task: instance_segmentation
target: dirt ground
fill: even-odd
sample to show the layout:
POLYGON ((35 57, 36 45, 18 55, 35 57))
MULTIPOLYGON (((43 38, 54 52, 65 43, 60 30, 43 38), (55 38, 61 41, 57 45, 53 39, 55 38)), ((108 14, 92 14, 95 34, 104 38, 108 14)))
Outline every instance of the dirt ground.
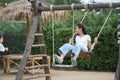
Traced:
MULTIPOLYGON (((52 80, 114 80, 114 77, 115 73, 113 72, 98 72, 84 71, 72 71, 58 70, 53 70, 52 68, 51 72, 51 76, 52 80)), ((2 69, 1 71, 0 69, 0 80, 15 80, 16 74, 17 73, 11 73, 7 74, 3 73, 2 69)), ((45 78, 40 78, 38 79, 33 79, 36 80, 45 80, 45 78)), ((26 74, 24 75, 25 77, 29 75, 30 74, 26 74)))

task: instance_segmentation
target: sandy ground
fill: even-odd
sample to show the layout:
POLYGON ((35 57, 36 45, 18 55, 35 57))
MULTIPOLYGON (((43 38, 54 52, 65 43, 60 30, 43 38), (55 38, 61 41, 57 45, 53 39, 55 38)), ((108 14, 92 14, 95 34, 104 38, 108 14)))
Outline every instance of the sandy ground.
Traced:
MULTIPOLYGON (((52 68, 51 72, 51 76, 52 80, 114 80, 114 77, 115 73, 111 72, 97 72, 83 71, 72 71, 58 70, 53 70, 52 68)), ((17 73, 11 73, 7 74, 3 73, 2 69, 1 71, 0 69, 0 80, 15 80, 16 74, 17 73)), ((38 79, 33 79, 36 80, 45 80, 45 78, 40 78, 38 79)), ((28 75, 32 76, 29 74, 25 74, 24 77, 28 76, 28 75)))

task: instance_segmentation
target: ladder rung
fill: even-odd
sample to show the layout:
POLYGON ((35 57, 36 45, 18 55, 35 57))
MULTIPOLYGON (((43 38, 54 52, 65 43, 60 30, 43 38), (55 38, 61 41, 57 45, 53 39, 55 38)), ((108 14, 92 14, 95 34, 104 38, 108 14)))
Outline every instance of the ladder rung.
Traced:
POLYGON ((35 36, 42 36, 44 34, 40 33, 35 33, 35 36))
POLYGON ((50 65, 46 64, 42 64, 44 65, 33 66, 29 67, 25 67, 25 70, 32 69, 41 68, 42 67, 46 67, 50 65))
POLYGON ((37 78, 42 77, 46 77, 51 75, 49 74, 42 74, 40 75, 33 76, 31 77, 25 78, 22 80, 28 80, 37 78))
POLYGON ((47 56, 45 57, 49 56, 45 54, 40 54, 38 55, 30 55, 29 58, 36 57, 40 57, 47 56))
POLYGON ((46 45, 44 44, 36 44, 32 45, 32 47, 41 47, 46 45))

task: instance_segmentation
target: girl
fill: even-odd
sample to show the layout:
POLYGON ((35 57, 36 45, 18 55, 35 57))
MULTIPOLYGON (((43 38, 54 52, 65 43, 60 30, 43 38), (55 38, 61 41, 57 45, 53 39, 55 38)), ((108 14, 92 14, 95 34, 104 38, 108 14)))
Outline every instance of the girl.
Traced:
MULTIPOLYGON (((72 65, 76 66, 77 65, 76 60, 76 59, 81 51, 84 52, 88 52, 91 48, 91 39, 90 35, 87 34, 83 24, 77 24, 76 26, 76 30, 75 31, 77 35, 75 38, 75 42, 76 44, 73 44, 72 37, 71 39, 70 37, 69 43, 64 44, 63 46, 59 48, 58 52, 60 55, 61 56, 56 55, 54 56, 56 61, 60 64, 63 62, 64 58, 68 53, 71 49, 72 50, 71 59, 72 65), (70 42, 71 44, 69 44, 70 42), (73 45, 71 45, 72 43, 73 45)), ((97 44, 97 38, 94 39, 95 44, 97 44)))
POLYGON ((3 37, 4 36, 0 35, 0 52, 3 52, 8 51, 8 48, 3 46, 2 41, 3 43, 3 37))

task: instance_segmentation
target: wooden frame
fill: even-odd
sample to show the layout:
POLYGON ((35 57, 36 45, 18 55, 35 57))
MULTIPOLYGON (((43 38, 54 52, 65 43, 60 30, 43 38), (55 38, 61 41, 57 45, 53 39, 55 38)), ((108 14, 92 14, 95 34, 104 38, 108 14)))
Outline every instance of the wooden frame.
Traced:
MULTIPOLYGON (((7 56, 3 56, 4 61, 3 59, 4 66, 3 69, 4 67, 4 72, 7 73, 13 72, 15 69, 16 73, 20 65, 19 62, 22 58, 24 56, 20 55, 5 55, 7 56), (14 64, 14 67, 11 66, 11 64, 14 64), (16 63, 16 61, 17 61, 17 62, 16 63)), ((42 56, 36 55, 30 55, 27 61, 27 62, 26 66, 24 70, 28 72, 30 71, 28 70, 32 70, 32 72, 29 72, 33 74, 35 73, 35 70, 30 67, 41 66, 42 68, 42 64, 39 63, 39 61, 42 61, 42 56), (30 66, 27 65, 28 63, 29 65, 30 66)), ((48 61, 48 65, 50 69, 50 56, 47 56, 48 61)), ((36 69, 37 69, 37 68, 36 67, 36 69)))
MULTIPOLYGON (((37 3, 37 0, 28 0, 31 1, 32 7, 32 8, 34 15, 33 24, 30 31, 26 45, 23 57, 21 61, 20 67, 15 80, 22 80, 23 75, 23 71, 25 67, 27 60, 27 59, 29 56, 31 51, 31 47, 33 43, 35 31, 38 29, 36 28, 40 28, 41 30, 40 22, 41 12, 44 11, 49 11, 64 10, 68 10, 83 9, 91 9, 106 8, 113 8, 120 7, 120 3, 113 3, 97 4, 84 4, 86 5, 82 4, 66 5, 61 5, 53 6, 51 10, 50 6, 42 6, 42 5, 41 3, 37 3)), ((50 72, 50 71, 48 67, 44 67, 44 69, 45 73, 49 74, 50 72)), ((47 57, 45 56, 43 58, 44 63, 47 63, 47 57)), ((45 54, 46 54, 46 52, 45 48, 41 48, 42 52, 45 54)), ((51 80, 51 77, 47 75, 46 78, 46 80, 51 80)), ((39 41, 42 42, 43 44, 43 41, 39 41)), ((42 40, 43 40, 43 39, 41 36, 42 40)))

